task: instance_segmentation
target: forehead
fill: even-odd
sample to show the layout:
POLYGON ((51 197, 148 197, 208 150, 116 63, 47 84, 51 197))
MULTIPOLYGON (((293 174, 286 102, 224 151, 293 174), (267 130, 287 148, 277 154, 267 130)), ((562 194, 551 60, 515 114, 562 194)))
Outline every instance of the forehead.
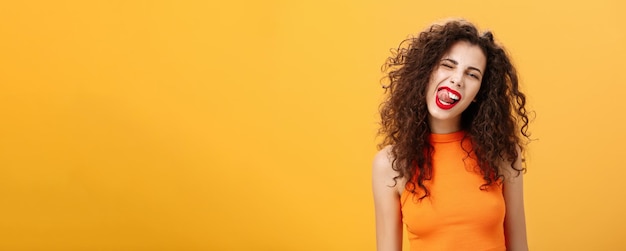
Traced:
POLYGON ((445 53, 442 59, 451 59, 457 62, 459 66, 464 68, 471 67, 477 68, 484 72, 486 65, 486 59, 485 55, 480 47, 476 45, 470 43, 466 41, 458 41, 451 46, 449 50, 445 53))

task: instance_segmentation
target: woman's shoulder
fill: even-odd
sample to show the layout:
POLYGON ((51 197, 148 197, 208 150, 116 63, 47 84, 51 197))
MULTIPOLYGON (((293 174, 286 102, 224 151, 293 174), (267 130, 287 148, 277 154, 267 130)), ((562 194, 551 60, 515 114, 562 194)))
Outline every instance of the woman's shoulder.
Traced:
POLYGON ((392 170, 393 156, 392 151, 393 147, 392 145, 388 145, 379 150, 374 157, 373 163, 373 167, 375 171, 386 172, 390 170, 392 170))
POLYGON ((517 155, 514 161, 502 161, 501 164, 502 175, 504 176, 504 182, 507 183, 514 182, 521 179, 524 172, 524 160, 522 148, 518 145, 516 148, 517 155))
POLYGON ((394 159, 392 151, 393 146, 389 145, 390 146, 386 146, 377 152, 374 158, 372 166, 372 177, 375 182, 379 183, 383 183, 390 187, 395 188, 400 194, 404 189, 403 183, 401 179, 395 179, 399 175, 398 171, 394 170, 393 165, 394 159))

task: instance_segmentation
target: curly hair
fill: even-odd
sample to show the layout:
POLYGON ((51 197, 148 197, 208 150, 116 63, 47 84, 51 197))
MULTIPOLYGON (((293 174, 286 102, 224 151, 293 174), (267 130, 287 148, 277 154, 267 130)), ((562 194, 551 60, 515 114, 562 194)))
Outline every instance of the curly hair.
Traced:
POLYGON ((526 167, 516 168, 513 163, 523 152, 525 145, 529 139, 528 126, 529 120, 525 106, 527 98, 519 89, 517 72, 504 49, 494 41, 493 34, 488 31, 480 34, 474 25, 464 20, 451 20, 442 24, 434 24, 417 36, 404 40, 397 49, 392 49, 392 56, 388 58, 382 67, 387 85, 383 86, 388 94, 380 107, 381 123, 379 134, 385 136, 378 149, 392 144, 391 153, 393 159, 392 168, 399 174, 393 179, 406 178, 405 188, 413 194, 417 193, 416 189, 423 190, 420 200, 431 194, 423 181, 432 179, 432 161, 433 147, 429 141, 431 132, 428 122, 429 114, 426 103, 426 91, 431 75, 439 61, 452 45, 459 41, 466 41, 481 48, 487 60, 485 71, 476 99, 461 115, 461 129, 466 132, 463 141, 470 140, 472 149, 466 151, 469 157, 472 152, 485 182, 479 189, 486 189, 491 185, 500 183, 504 179, 502 163, 506 161, 518 176, 526 167))

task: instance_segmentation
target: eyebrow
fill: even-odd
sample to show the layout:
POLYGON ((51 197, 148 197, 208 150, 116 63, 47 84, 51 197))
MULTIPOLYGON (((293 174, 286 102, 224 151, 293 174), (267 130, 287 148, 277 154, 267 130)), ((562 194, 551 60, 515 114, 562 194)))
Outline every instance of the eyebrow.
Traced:
MULTIPOLYGON (((447 58, 443 58, 445 59, 442 59, 442 61, 448 61, 454 64, 454 65, 458 65, 458 62, 452 59, 447 58)), ((475 70, 479 72, 481 75, 482 73, 483 72, 479 69, 475 67, 471 66, 469 66, 468 69, 475 70)))

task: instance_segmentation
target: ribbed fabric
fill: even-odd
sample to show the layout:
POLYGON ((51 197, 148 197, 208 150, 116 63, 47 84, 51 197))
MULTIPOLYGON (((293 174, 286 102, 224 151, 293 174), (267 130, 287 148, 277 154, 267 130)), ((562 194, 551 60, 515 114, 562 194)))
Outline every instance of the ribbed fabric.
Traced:
POLYGON ((506 250, 505 243, 503 225, 505 213, 505 205, 500 185, 491 185, 488 190, 480 190, 480 186, 485 183, 478 169, 474 156, 468 157, 467 152, 460 146, 462 141, 464 148, 471 149, 471 143, 469 139, 463 140, 464 131, 447 134, 432 134, 430 140, 434 147, 432 179, 424 182, 432 195, 418 202, 419 196, 413 195, 407 190, 402 194, 401 201, 403 221, 408 231, 408 235, 411 251, 439 251, 506 250))

